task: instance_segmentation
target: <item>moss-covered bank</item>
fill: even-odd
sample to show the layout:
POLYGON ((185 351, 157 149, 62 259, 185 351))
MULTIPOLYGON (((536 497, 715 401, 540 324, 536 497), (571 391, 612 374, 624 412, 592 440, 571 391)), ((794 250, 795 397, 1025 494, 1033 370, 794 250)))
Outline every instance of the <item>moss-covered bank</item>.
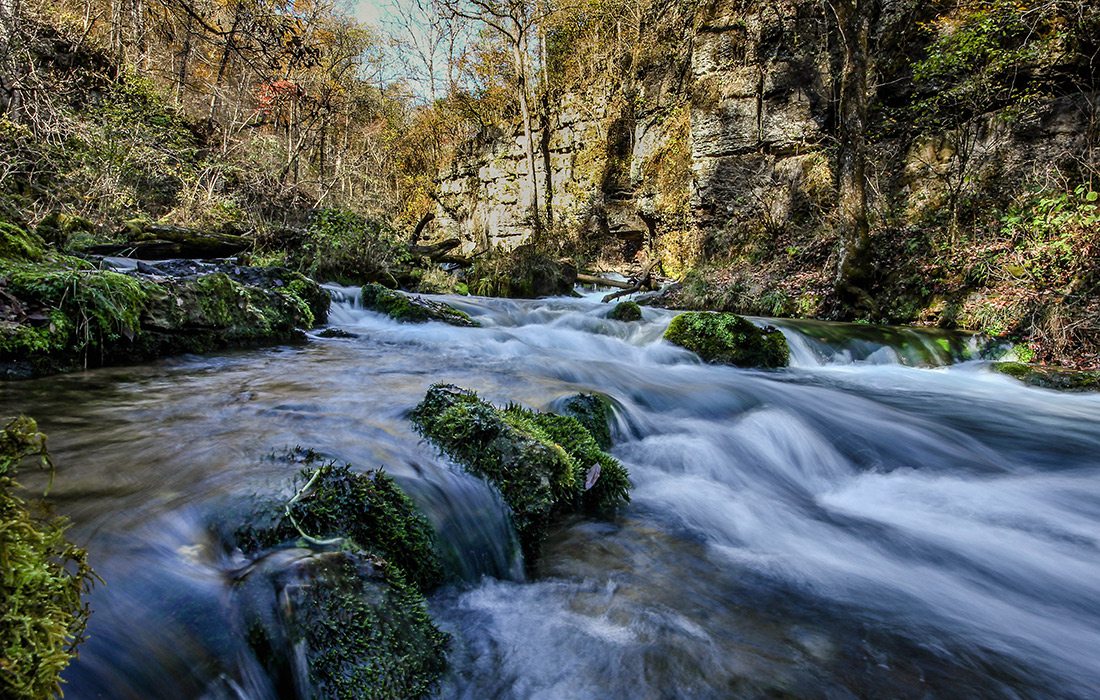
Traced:
POLYGON ((706 362, 746 367, 773 368, 788 366, 789 361, 789 350, 783 334, 773 327, 759 328, 744 318, 731 313, 684 313, 673 319, 664 336, 666 340, 696 353, 706 362))
POLYGON ((548 525, 560 514, 579 512, 605 516, 628 501, 630 484, 626 468, 602 450, 593 435, 574 417, 537 412, 514 404, 502 410, 480 399, 474 392, 449 385, 434 385, 410 415, 417 430, 470 472, 486 479, 498 488, 511 510, 514 523, 529 566, 536 559, 548 525))
POLYGON ((0 227, 0 305, 0 374, 10 377, 38 375, 87 367, 138 361, 170 354, 291 341, 299 337, 301 331, 327 319, 328 296, 314 281, 292 271, 225 266, 225 270, 207 268, 176 277, 155 268, 124 273, 101 269, 87 260, 50 251, 38 237, 10 224, 0 227))
POLYGON ((52 469, 46 450, 45 436, 38 432, 35 422, 27 417, 8 420, 0 431, 0 697, 16 700, 37 700, 60 694, 60 675, 75 655, 77 645, 82 641, 89 610, 82 598, 94 577, 88 565, 86 552, 65 540, 66 520, 52 515, 41 506, 33 506, 15 494, 19 487, 15 480, 19 468, 26 459, 36 458, 44 468, 52 469))

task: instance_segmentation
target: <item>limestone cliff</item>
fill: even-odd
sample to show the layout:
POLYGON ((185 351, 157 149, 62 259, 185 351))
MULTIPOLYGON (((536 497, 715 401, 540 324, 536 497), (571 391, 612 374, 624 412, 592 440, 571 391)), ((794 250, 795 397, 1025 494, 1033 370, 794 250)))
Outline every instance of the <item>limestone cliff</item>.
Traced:
MULTIPOLYGON (((997 316, 1006 304, 984 308, 992 279, 1022 279, 1020 255, 1042 265, 1039 247, 1015 254, 1010 212, 1034 209, 1034 193, 1058 189, 1072 199, 1097 190, 1100 96, 1095 60, 1100 12, 1083 2, 1030 3, 896 0, 685 0, 642 0, 634 49, 605 79, 559 89, 550 107, 537 181, 551 175, 555 224, 590 240, 612 241, 604 250, 630 262, 640 255, 660 258, 666 274, 677 276, 708 261, 725 265, 718 277, 726 291, 707 302, 734 310, 777 315, 853 316, 889 321, 927 320, 979 328, 1010 329, 1037 312, 1024 297, 1040 293, 1038 286, 1014 294, 1012 318, 997 316), (870 238, 867 278, 859 283, 870 293, 856 308, 837 296, 838 255, 845 223, 840 200, 853 123, 865 145, 862 155, 870 238), (867 81, 861 113, 844 113, 843 89, 855 77, 867 81), (863 43, 855 46, 842 20, 845 12, 866 24, 863 43), (853 54, 866 63, 863 76, 852 72, 853 54), (985 255, 995 247, 1007 252, 992 264, 985 255)), ((465 241, 466 249, 517 245, 529 235, 526 172, 518 130, 468 145, 439 179, 438 228, 465 241)), ((1092 271, 1064 274, 1073 289, 1094 300, 1092 271)))

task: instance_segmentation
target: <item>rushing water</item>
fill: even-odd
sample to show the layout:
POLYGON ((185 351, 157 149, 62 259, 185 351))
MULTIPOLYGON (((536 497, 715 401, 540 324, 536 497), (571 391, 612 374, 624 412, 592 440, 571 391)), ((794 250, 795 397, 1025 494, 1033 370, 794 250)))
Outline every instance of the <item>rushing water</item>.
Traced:
POLYGON ((972 341, 928 334, 783 323, 796 366, 779 372, 704 366, 692 355, 660 340, 672 313, 646 308, 642 323, 609 322, 596 298, 519 301, 466 298, 449 300, 482 322, 483 329, 401 325, 359 309, 346 289, 331 322, 359 337, 313 340, 305 345, 94 371, 4 386, 3 413, 22 411, 39 418, 60 468, 52 494, 106 582, 93 592, 90 638, 67 675, 66 698, 271 697, 276 693, 247 649, 234 609, 233 572, 243 563, 212 544, 211 525, 246 494, 279 490, 289 467, 264 456, 288 445, 313 446, 364 468, 385 465, 430 516, 456 582, 431 597, 433 617, 453 636, 452 667, 439 696, 471 698, 968 697, 1097 697, 1100 688, 1100 395, 1064 395, 1024 387, 973 362, 931 368, 972 352, 972 341), (487 486, 446 462, 414 435, 404 414, 440 380, 476 389, 489 400, 542 407, 579 390, 606 392, 617 404, 614 453, 632 471, 633 502, 616 522, 566 522, 552 537, 536 580, 525 581, 501 501, 487 486))

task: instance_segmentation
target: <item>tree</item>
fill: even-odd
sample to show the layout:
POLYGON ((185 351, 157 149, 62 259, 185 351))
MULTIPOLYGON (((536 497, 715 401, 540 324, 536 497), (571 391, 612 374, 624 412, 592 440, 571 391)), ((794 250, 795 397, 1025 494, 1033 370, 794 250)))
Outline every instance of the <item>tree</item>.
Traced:
POLYGON ((531 82, 532 71, 530 59, 531 42, 539 23, 553 10, 533 0, 435 0, 440 14, 444 17, 464 19, 481 23, 492 30, 506 43, 511 58, 515 92, 519 106, 524 135, 523 141, 527 171, 529 198, 529 208, 536 237, 541 234, 542 224, 535 156, 536 147, 531 106, 532 99, 531 82))
POLYGON ((868 215, 867 172, 867 141, 869 44, 873 14, 876 10, 875 0, 825 0, 835 22, 841 64, 837 89, 837 192, 839 239, 836 287, 841 298, 847 301, 865 300, 867 294, 862 288, 867 273, 866 264, 870 231, 868 215))

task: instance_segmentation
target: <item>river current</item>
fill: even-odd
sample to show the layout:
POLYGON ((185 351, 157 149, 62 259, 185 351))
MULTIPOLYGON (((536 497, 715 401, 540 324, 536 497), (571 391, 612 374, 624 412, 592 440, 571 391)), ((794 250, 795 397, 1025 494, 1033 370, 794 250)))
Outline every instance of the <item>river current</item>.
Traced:
POLYGON ((232 619, 234 561, 212 544, 210 524, 239 496, 277 491, 292 474, 268 454, 293 445, 311 447, 365 469, 384 465, 433 521, 452 582, 429 600, 433 619, 453 637, 450 669, 438 694, 444 698, 724 698, 728 697, 1087 698, 1100 696, 1100 395, 1067 395, 1031 388, 991 372, 982 361, 957 362, 968 340, 926 333, 777 321, 792 346, 792 368, 771 372, 711 366, 660 339, 674 312, 646 308, 642 323, 611 322, 597 297, 527 301, 448 297, 483 328, 401 324, 355 307, 354 291, 335 288, 332 324, 358 336, 344 339, 311 338, 308 344, 99 370, 4 385, 0 413, 27 412, 47 432, 58 471, 51 494, 105 582, 93 589, 88 641, 66 675, 65 698, 265 698, 274 693, 232 619), (525 579, 505 510, 492 489, 447 461, 414 433, 405 415, 436 381, 469 387, 499 405, 512 401, 543 409, 578 391, 603 391, 616 405, 613 454, 629 468, 634 487, 631 505, 614 522, 571 521, 552 534, 536 576, 525 579))

